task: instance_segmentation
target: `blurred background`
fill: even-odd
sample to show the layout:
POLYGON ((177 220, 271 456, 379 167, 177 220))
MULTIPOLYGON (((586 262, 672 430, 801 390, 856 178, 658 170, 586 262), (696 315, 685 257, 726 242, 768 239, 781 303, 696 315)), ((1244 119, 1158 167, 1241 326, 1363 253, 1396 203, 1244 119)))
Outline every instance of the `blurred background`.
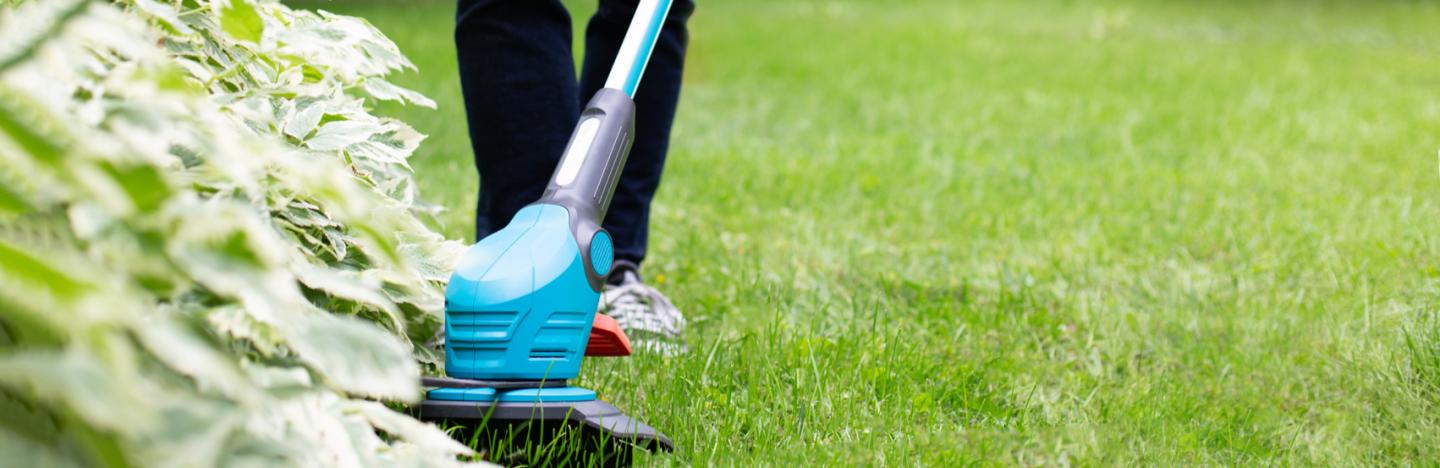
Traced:
MULTIPOLYGON (((1396 1, 701 1, 693 19, 686 82, 665 179, 658 197, 647 272, 693 320, 690 356, 601 363, 591 383, 678 440, 681 462, 937 463, 974 459, 1015 463, 1371 463, 1436 459, 1440 438, 1440 328, 1433 319, 1439 263, 1436 152, 1440 145, 1440 10, 1435 3, 1396 1)), ((476 187, 452 47, 453 1, 298 3, 366 18, 395 40, 421 70, 394 80, 436 99, 440 109, 381 108, 430 135, 413 162, 424 199, 448 209, 439 217, 450 237, 470 237, 476 187)), ((595 2, 570 1, 578 38, 595 2)))

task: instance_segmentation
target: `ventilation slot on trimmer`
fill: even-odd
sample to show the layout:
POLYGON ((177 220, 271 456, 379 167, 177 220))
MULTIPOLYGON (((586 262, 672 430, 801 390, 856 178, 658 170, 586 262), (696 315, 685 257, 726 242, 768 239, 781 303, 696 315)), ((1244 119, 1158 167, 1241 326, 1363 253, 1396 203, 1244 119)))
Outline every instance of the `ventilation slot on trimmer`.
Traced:
POLYGON ((531 350, 529 357, 532 359, 563 359, 567 358, 567 350, 558 348, 537 348, 531 350))

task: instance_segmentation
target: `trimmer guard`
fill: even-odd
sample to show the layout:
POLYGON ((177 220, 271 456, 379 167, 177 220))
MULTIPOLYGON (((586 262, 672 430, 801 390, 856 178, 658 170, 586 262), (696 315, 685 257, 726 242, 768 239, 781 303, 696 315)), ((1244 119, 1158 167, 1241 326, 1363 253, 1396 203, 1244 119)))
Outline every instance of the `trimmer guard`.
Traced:
POLYGON ((421 405, 421 419, 434 421, 443 420, 473 424, 486 424, 549 421, 578 424, 620 441, 624 441, 647 450, 673 451, 673 445, 670 439, 653 428, 626 415, 614 406, 599 400, 592 400, 576 402, 532 402, 528 403, 460 401, 427 399, 421 405))

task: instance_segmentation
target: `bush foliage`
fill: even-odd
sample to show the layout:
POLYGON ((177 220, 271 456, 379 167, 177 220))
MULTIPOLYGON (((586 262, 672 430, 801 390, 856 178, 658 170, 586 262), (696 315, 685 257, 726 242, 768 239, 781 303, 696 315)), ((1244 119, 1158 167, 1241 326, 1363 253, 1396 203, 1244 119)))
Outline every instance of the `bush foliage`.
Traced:
POLYGON ((38 0, 0 8, 0 451, 13 466, 113 465, 333 465, 450 464, 468 451, 434 428, 377 402, 419 399, 418 374, 438 359, 420 343, 439 327, 443 280, 460 247, 422 224, 407 159, 424 137, 402 122, 370 115, 367 102, 389 99, 433 107, 427 98, 383 80, 387 73, 412 67, 392 43, 363 20, 253 0, 38 0))

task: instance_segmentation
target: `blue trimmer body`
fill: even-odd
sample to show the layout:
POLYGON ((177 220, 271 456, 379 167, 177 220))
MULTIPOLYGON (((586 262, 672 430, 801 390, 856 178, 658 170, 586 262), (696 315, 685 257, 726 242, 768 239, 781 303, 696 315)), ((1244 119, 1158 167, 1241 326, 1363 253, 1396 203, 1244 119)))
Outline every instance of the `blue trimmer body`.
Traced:
POLYGON ((571 214, 564 206, 541 203, 524 207, 506 227, 469 248, 455 270, 446 291, 446 372, 451 377, 491 380, 563 380, 577 376, 600 295, 590 283, 591 272, 603 277, 612 262, 607 233, 597 230, 588 241, 597 251, 585 256, 571 229, 571 214))

